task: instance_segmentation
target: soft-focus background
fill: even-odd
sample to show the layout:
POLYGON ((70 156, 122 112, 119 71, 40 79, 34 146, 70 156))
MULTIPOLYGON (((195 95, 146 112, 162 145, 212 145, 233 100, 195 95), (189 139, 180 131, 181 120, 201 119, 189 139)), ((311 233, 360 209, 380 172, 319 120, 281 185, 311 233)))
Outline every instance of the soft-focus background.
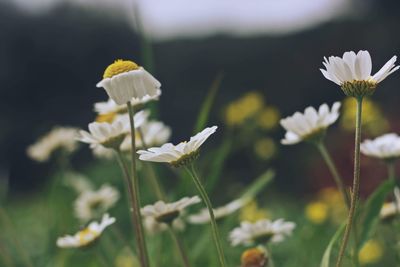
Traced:
MULTIPOLYGON (((267 168, 273 167, 277 174, 273 185, 275 193, 294 199, 299 198, 309 200, 313 194, 334 183, 317 151, 306 145, 284 147, 278 142, 284 133, 278 123, 279 119, 311 105, 315 106, 345 99, 336 85, 326 80, 319 71, 324 56, 341 55, 344 51, 366 49, 372 54, 374 72, 393 55, 400 55, 400 2, 395 0, 218 0, 187 1, 181 0, 0 0, 0 177, 1 199, 24 199, 40 194, 55 170, 52 162, 39 164, 26 157, 26 148, 55 125, 63 125, 86 128, 88 123, 94 120, 93 103, 107 100, 105 91, 95 87, 107 65, 120 58, 133 60, 146 67, 162 82, 162 98, 153 108, 160 119, 172 128, 172 142, 178 142, 192 135, 198 112, 209 91, 217 87, 217 93, 208 124, 221 126, 209 146, 223 143, 227 136, 233 135, 238 138, 232 143, 225 143, 230 153, 223 163, 223 177, 219 183, 246 184, 267 168)), ((400 132, 399 109, 399 75, 391 75, 367 104, 364 115, 365 137, 373 137, 389 131, 400 132)), ((347 183, 351 184, 353 139, 352 125, 353 103, 348 100, 343 103, 341 120, 328 132, 327 144, 347 183)), ((385 177, 385 167, 364 157, 362 193, 367 196, 385 177)), ((71 161, 77 170, 86 170, 93 156, 87 146, 82 145, 71 161)), ((91 173, 98 175, 108 171, 104 168, 91 173)))

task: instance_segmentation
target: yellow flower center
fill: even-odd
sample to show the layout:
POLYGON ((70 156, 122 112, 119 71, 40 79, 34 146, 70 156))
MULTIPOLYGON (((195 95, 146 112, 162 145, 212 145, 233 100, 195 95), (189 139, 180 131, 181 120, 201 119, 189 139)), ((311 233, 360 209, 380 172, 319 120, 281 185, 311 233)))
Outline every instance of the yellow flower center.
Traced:
POLYGON ((92 230, 88 228, 86 228, 84 229, 78 233, 78 237, 80 245, 84 246, 90 243, 95 239, 98 237, 98 232, 92 230))
POLYGON ((139 68, 139 64, 138 66, 135 62, 127 60, 123 60, 119 59, 120 60, 117 60, 113 63, 107 67, 103 75, 103 78, 110 78, 116 75, 134 70, 140 69, 139 68))

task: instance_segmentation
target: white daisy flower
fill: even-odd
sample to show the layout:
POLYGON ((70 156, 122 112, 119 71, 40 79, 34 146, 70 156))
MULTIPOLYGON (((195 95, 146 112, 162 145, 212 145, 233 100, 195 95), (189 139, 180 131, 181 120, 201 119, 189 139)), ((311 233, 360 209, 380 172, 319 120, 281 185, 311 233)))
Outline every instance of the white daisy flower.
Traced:
POLYGON ((179 166, 184 165, 193 160, 198 154, 200 146, 207 140, 209 136, 216 132, 217 126, 212 126, 214 127, 209 127, 198 133, 194 136, 190 138, 189 142, 182 142, 177 145, 170 143, 165 144, 160 147, 154 147, 147 150, 140 150, 136 153, 140 154, 139 159, 144 161, 161 162, 166 162, 171 164, 176 167, 179 166))
POLYGON ((254 223, 246 222, 242 222, 240 226, 236 228, 231 232, 229 236, 232 246, 236 246, 240 244, 244 245, 259 244, 263 244, 267 242, 271 242, 274 243, 283 241, 285 237, 290 236, 292 232, 296 225, 292 222, 286 222, 282 219, 280 219, 273 221, 266 219, 262 219, 254 223))
MULTIPOLYGON (((113 114, 123 114, 128 112, 126 104, 120 105, 116 104, 114 100, 110 98, 105 102, 99 102, 94 104, 94 111, 100 115, 113 114)), ((159 89, 157 94, 153 96, 148 95, 140 99, 138 98, 132 98, 131 102, 132 106, 136 106, 141 105, 154 100, 158 100, 160 95, 161 95, 161 89, 160 91, 159 89)))
POLYGON ((157 96, 159 97, 161 84, 149 73, 142 67, 140 67, 135 63, 131 61, 117 60, 114 63, 107 67, 103 76, 103 80, 98 83, 96 87, 103 87, 106 91, 110 98, 114 100, 119 105, 125 104, 133 98, 141 100, 145 98, 151 98, 157 96))
POLYGON ((383 220, 387 220, 391 218, 395 217, 395 215, 400 213, 399 209, 400 207, 400 190, 397 186, 394 191, 395 200, 394 201, 385 203, 381 209, 380 214, 380 218, 383 220))
MULTIPOLYGON (((106 148, 119 148, 126 135, 130 132, 129 115, 125 114, 126 115, 119 115, 112 123, 102 122, 91 122, 88 127, 90 132, 91 133, 81 130, 78 139, 82 142, 90 144, 92 148, 100 145, 106 148)), ((135 127, 140 127, 144 122, 147 118, 146 111, 141 111, 134 115, 135 127)))
MULTIPOLYGON (((224 206, 213 209, 215 219, 219 219, 227 216, 233 213, 238 210, 245 205, 246 205, 247 202, 240 199, 231 202, 224 206)), ((201 209, 199 213, 191 215, 188 217, 188 221, 193 224, 202 224, 210 222, 211 219, 209 213, 207 209, 203 208, 204 209, 201 209)))
MULTIPOLYGON (((162 122, 156 121, 150 121, 144 123, 140 128, 143 134, 144 140, 144 144, 147 146, 154 146, 161 145, 168 141, 171 135, 171 128, 167 126, 162 122)), ((121 145, 121 151, 130 151, 131 147, 131 138, 127 136, 121 145)), ((137 148, 144 148, 144 146, 140 135, 136 132, 136 140, 135 140, 137 148)))
POLYGON ((27 153, 30 158, 39 162, 44 162, 48 161, 53 153, 58 150, 63 150, 64 152, 71 153, 77 149, 77 145, 76 138, 78 134, 78 130, 76 128, 66 127, 55 127, 48 133, 42 137, 34 144, 28 147, 27 153))
POLYGON ((368 51, 360 50, 357 54, 352 51, 344 53, 342 58, 335 56, 328 57, 328 60, 325 56, 323 64, 326 69, 320 69, 325 78, 341 86, 347 95, 355 96, 372 94, 375 89, 377 84, 384 80, 389 75, 399 69, 399 65, 395 67, 395 63, 398 57, 394 56, 375 74, 371 76, 372 66, 372 62, 371 57, 368 51))
POLYGON ((183 210, 189 206, 196 204, 201 202, 201 200, 198 196, 190 197, 185 197, 178 201, 171 203, 166 203, 162 201, 158 201, 153 205, 148 205, 142 208, 141 212, 144 217, 153 217, 156 222, 160 223, 164 223, 168 224, 171 223, 180 216, 183 210))
POLYGON ((74 208, 75 214, 77 218, 84 222, 97 217, 99 214, 103 214, 117 202, 120 196, 118 190, 111 186, 105 183, 99 190, 95 191, 90 190, 82 192, 79 196, 74 203, 74 208))
POLYGON ((325 130, 338 119, 339 115, 339 111, 341 104, 340 102, 335 102, 330 111, 327 104, 323 104, 320 106, 318 111, 312 107, 307 107, 303 113, 297 112, 293 115, 283 119, 280 122, 281 126, 286 130, 285 138, 281 140, 281 144, 288 145, 296 144, 302 141, 313 140, 319 137, 324 134, 325 130))
POLYGON ((96 222, 90 223, 87 227, 73 235, 68 235, 61 237, 57 239, 57 246, 63 248, 70 248, 83 247, 87 246, 99 238, 105 228, 112 224, 116 221, 115 218, 111 217, 107 214, 104 214, 100 223, 96 222))
POLYGON ((394 133, 389 133, 378 137, 373 140, 366 140, 362 142, 361 147, 361 151, 364 155, 373 157, 385 160, 395 159, 400 157, 400 136, 394 133))

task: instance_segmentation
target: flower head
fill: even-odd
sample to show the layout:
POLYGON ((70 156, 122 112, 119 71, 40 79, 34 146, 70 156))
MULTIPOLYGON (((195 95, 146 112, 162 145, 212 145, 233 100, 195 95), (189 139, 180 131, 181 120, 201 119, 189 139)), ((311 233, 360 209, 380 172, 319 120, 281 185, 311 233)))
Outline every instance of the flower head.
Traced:
POLYGON ((58 150, 63 150, 64 152, 71 153, 75 151, 77 147, 76 136, 77 138, 78 131, 77 129, 68 127, 55 127, 48 133, 44 136, 39 139, 36 143, 28 147, 27 152, 28 156, 34 160, 39 162, 43 162, 48 161, 53 153, 58 150))
POLYGON ((64 248, 83 247, 87 246, 92 243, 99 238, 103 231, 107 227, 115 222, 115 218, 111 217, 107 214, 104 214, 100 223, 96 222, 90 223, 87 227, 73 235, 67 235, 63 237, 58 238, 57 242, 57 246, 64 248))
MULTIPOLYGON (((117 114, 123 114, 128 112, 127 107, 126 105, 118 105, 113 99, 109 98, 108 101, 104 102, 99 102, 94 104, 94 111, 100 115, 117 114)), ((161 90, 159 90, 159 91, 156 95, 152 96, 148 95, 140 99, 138 98, 132 98, 131 102, 132 106, 136 106, 141 105, 154 100, 158 100, 158 99, 161 94, 161 90)))
POLYGON ((74 203, 74 208, 76 217, 83 221, 87 221, 96 217, 97 215, 102 214, 110 208, 116 203, 119 198, 119 194, 118 190, 113 187, 109 185, 105 184, 99 190, 95 191, 91 190, 82 192, 79 196, 74 203))
POLYGON ((182 142, 177 145, 170 143, 165 144, 160 147, 154 147, 147 150, 140 150, 136 153, 140 154, 139 159, 144 161, 161 162, 166 162, 171 164, 176 167, 184 165, 188 163, 198 156, 200 146, 207 140, 209 136, 213 134, 216 130, 218 126, 212 126, 214 127, 209 127, 198 133, 194 136, 190 138, 189 142, 182 142))
POLYGON ((268 264, 268 254, 265 248, 264 248, 260 246, 259 247, 253 248, 248 249, 243 252, 241 256, 241 267, 266 267, 268 264))
POLYGON ((114 100, 119 105, 125 104, 133 98, 137 99, 141 101, 145 98, 151 98, 160 95, 160 88, 161 84, 149 73, 142 67, 139 66, 132 61, 124 60, 117 60, 106 68, 103 76, 103 80, 98 83, 96 87, 103 87, 106 91, 110 98, 114 100))
POLYGON ((372 239, 368 240, 358 253, 359 261, 361 265, 365 265, 372 264, 376 263, 380 261, 384 253, 384 249, 381 243, 376 240, 372 239))
MULTIPOLYGON (((245 205, 247 201, 241 200, 243 199, 239 199, 234 201, 233 201, 224 206, 213 209, 215 219, 219 219, 227 216, 233 213, 238 210, 245 205)), ((199 213, 191 215, 188 217, 188 221, 193 224, 202 224, 210 222, 210 216, 208 210, 204 208, 205 209, 201 209, 199 213)))
POLYGON ((394 67, 397 57, 393 56, 376 74, 371 75, 372 67, 372 62, 371 57, 368 51, 360 50, 357 54, 352 51, 344 53, 342 58, 335 56, 331 56, 327 59, 325 56, 323 64, 326 69, 320 69, 325 78, 339 85, 347 96, 361 97, 372 94, 375 91, 377 84, 384 80, 388 76, 399 68, 399 66, 394 67))
POLYGON ((397 186, 394 190, 395 201, 384 203, 384 204, 380 211, 380 218, 383 220, 388 221, 393 218, 397 216, 396 215, 400 214, 400 190, 397 186))
POLYGON ((378 137, 373 140, 366 140, 362 142, 361 147, 361 152, 365 155, 385 160, 391 160, 396 159, 400 157, 400 136, 394 133, 389 133, 378 137))
POLYGON ((232 246, 236 246, 240 244, 244 245, 257 244, 263 244, 267 242, 272 242, 272 243, 284 241, 285 237, 291 235, 292 232, 296 225, 292 222, 286 222, 282 219, 280 219, 273 221, 266 219, 262 219, 254 223, 246 222, 246 221, 241 223, 240 227, 235 228, 230 234, 229 236, 232 246))
POLYGON ((170 224, 180 216, 182 211, 189 206, 196 204, 201 202, 201 200, 198 196, 190 197, 185 197, 178 201, 171 203, 166 203, 162 201, 158 201, 153 205, 148 205, 142 208, 141 212, 144 217, 153 217, 156 222, 170 224))
POLYGON ((312 141, 317 139, 321 137, 325 132, 326 128, 332 124, 338 119, 339 115, 340 102, 335 102, 330 111, 327 103, 320 106, 318 111, 312 107, 307 107, 303 113, 297 112, 293 115, 283 119, 280 122, 281 126, 287 131, 283 140, 280 142, 285 145, 289 145, 296 144, 302 141, 312 141))
MULTIPOLYGON (((88 127, 90 132, 91 133, 81 130, 78 138, 81 142, 88 143, 93 147, 100 145, 106 148, 110 148, 119 149, 119 147, 123 141, 126 135, 130 132, 129 115, 125 114, 117 117, 112 123, 102 122, 101 123, 97 122, 90 123, 88 127)), ((135 123, 135 127, 140 127, 142 123, 146 120, 147 116, 145 111, 142 111, 135 114, 134 119, 135 123)))

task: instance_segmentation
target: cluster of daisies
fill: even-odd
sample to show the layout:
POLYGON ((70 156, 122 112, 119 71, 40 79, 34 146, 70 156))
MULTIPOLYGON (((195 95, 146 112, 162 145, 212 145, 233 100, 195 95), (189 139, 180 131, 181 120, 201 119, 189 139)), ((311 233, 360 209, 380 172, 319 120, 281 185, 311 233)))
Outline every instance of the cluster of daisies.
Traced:
MULTIPOLYGON (((248 203, 249 199, 237 199, 221 207, 211 208, 208 197, 194 171, 193 163, 199 155, 200 148, 207 139, 216 132, 217 126, 208 127, 185 141, 178 144, 167 143, 172 130, 160 121, 150 120, 150 111, 145 108, 147 102, 159 100, 161 93, 161 83, 143 68, 131 61, 117 60, 106 69, 102 80, 96 85, 105 89, 109 97, 107 102, 96 103, 93 108, 98 115, 95 122, 88 124, 88 131, 65 128, 57 128, 28 149, 28 155, 39 161, 46 161, 54 151, 62 149, 71 154, 77 147, 75 139, 88 144, 97 157, 111 158, 115 155, 138 155, 139 160, 144 161, 166 163, 174 167, 185 167, 192 176, 201 196, 186 197, 171 203, 160 200, 153 204, 141 207, 139 214, 146 229, 151 232, 163 231, 171 226, 176 229, 183 229, 186 222, 197 224, 212 223, 214 238, 219 239, 215 221, 233 213, 248 203), (209 209, 202 209, 196 214, 185 215, 185 209, 203 201, 209 209)), ((339 85, 346 95, 360 97, 372 94, 379 83, 400 67, 394 65, 396 57, 391 58, 376 74, 371 75, 372 65, 371 57, 367 51, 345 52, 343 57, 326 57, 321 72, 326 78, 339 85)), ((119 192, 109 185, 104 185, 96 191, 91 187, 81 191, 74 205, 76 217, 85 223, 95 218, 101 218, 100 222, 92 221, 87 227, 73 235, 65 236, 58 239, 57 244, 61 247, 84 247, 97 240, 105 229, 117 220, 106 213, 119 200, 119 192)), ((339 119, 340 102, 336 102, 330 107, 324 103, 317 109, 308 106, 303 112, 297 112, 279 122, 287 132, 281 142, 285 145, 293 145, 303 141, 320 146, 323 142, 327 128, 339 119)), ((243 222, 228 235, 231 245, 257 246, 281 241, 291 235, 296 226, 295 223, 280 219, 273 221, 265 218, 255 222, 243 222)), ((371 140, 365 140, 361 146, 361 150, 365 155, 381 159, 391 164, 400 157, 400 137, 393 132, 371 140)), ((399 190, 396 189, 396 203, 387 203, 382 209, 381 216, 385 218, 396 213, 399 205, 399 190)), ((251 257, 263 255, 260 262, 265 262, 266 248, 247 252, 251 257)), ((221 266, 225 266, 223 254, 219 250, 221 266)), ((221 247, 216 242, 217 250, 221 247)))
MULTIPOLYGON (((31 146, 28 150, 30 156, 34 159, 42 161, 36 156, 39 144, 42 153, 46 154, 46 161, 56 150, 65 148, 71 154, 77 146, 75 140, 89 144, 95 156, 103 158, 112 158, 115 153, 124 153, 128 155, 132 148, 131 135, 131 120, 134 127, 135 148, 140 160, 146 161, 167 163, 175 167, 188 166, 198 157, 200 148, 205 141, 217 131, 217 126, 208 127, 193 136, 187 141, 178 144, 166 143, 171 134, 171 129, 163 123, 159 121, 150 120, 150 111, 145 108, 147 102, 159 100, 161 94, 160 83, 142 67, 137 66, 134 62, 118 60, 105 71, 103 80, 98 83, 98 87, 104 87, 110 98, 105 102, 95 103, 94 110, 97 114, 96 121, 88 124, 88 131, 74 129, 72 130, 61 128, 57 129, 56 134, 52 133, 42 138, 39 143, 31 146), (126 104, 129 101, 135 111, 132 118, 126 104), (60 140, 58 144, 53 144, 54 135, 60 140), (65 136, 67 130, 71 132, 69 138, 65 136)), ((108 215, 108 210, 116 204, 120 196, 117 189, 107 184, 103 185, 97 190, 86 178, 76 178, 70 182, 79 194, 74 204, 75 216, 83 223, 91 222, 82 230, 74 234, 61 237, 57 240, 57 245, 61 247, 85 247, 98 239, 106 228, 114 223, 116 219, 108 215), (101 221, 90 221, 99 217, 101 221)), ((170 226, 179 230, 184 230, 186 222, 194 224, 205 224, 214 219, 218 220, 236 212, 252 200, 247 197, 234 200, 221 207, 213 208, 213 215, 205 208, 196 213, 187 215, 184 209, 201 202, 201 198, 197 196, 183 198, 175 202, 170 203, 160 200, 153 204, 142 207, 141 212, 144 226, 148 232, 153 233, 165 230, 170 226)), ((229 240, 233 246, 254 244, 261 245, 267 242, 280 242, 294 230, 296 224, 279 219, 275 221, 263 219, 254 223, 244 222, 230 233, 229 240)))

